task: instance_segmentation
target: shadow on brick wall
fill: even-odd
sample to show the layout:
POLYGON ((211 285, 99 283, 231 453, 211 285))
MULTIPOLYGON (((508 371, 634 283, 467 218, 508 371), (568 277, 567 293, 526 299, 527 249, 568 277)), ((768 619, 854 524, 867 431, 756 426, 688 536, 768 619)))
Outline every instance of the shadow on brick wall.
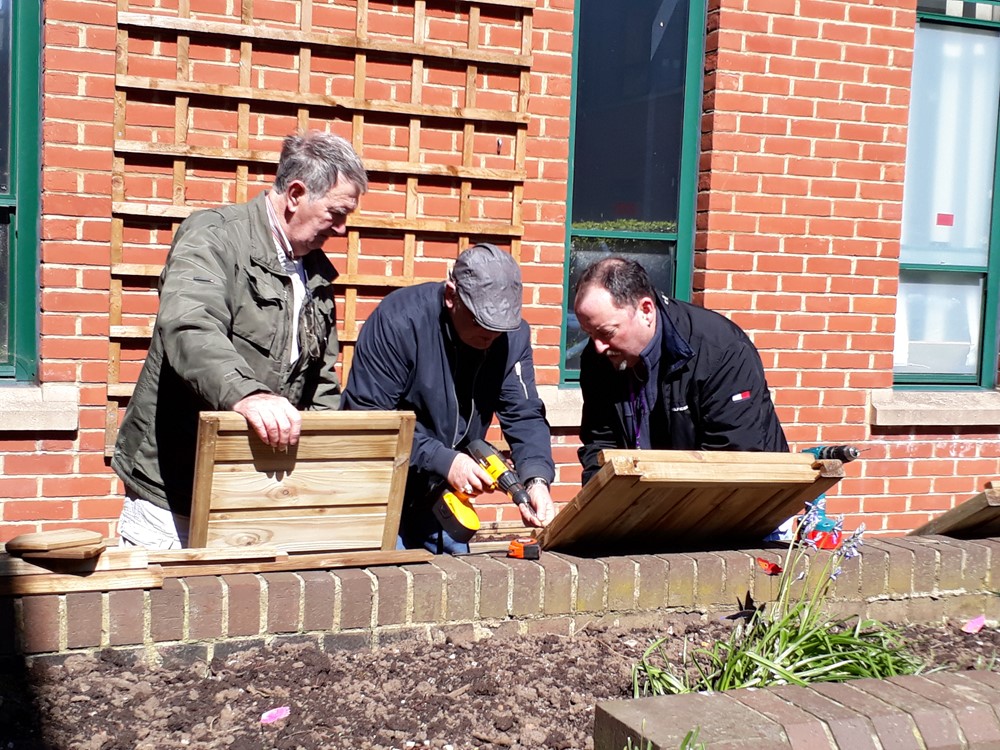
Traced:
POLYGON ((21 636, 15 611, 14 600, 9 597, 0 597, 0 748, 7 750, 56 750, 55 746, 44 741, 38 692, 36 686, 44 667, 41 663, 30 669, 20 651, 21 636))

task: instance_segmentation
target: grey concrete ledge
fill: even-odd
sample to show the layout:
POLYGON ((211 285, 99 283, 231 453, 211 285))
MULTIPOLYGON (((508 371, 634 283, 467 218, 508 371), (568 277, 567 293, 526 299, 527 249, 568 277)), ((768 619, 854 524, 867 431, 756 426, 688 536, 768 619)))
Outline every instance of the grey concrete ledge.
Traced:
POLYGON ((871 391, 870 412, 870 421, 873 426, 957 426, 1000 425, 1000 391, 895 391, 888 388, 871 391))
POLYGON ((79 428, 79 391, 75 385, 59 384, 44 384, 40 386, 15 384, 0 386, 0 432, 29 432, 74 431, 79 428))

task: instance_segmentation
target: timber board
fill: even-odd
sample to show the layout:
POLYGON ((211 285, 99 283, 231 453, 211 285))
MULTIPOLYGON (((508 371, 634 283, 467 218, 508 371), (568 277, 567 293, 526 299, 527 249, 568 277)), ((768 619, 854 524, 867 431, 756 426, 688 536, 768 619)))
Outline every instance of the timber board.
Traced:
POLYGON ((265 545, 284 552, 307 552, 391 550, 395 548, 415 419, 413 412, 303 412, 299 444, 285 452, 275 451, 262 443, 247 425, 243 417, 233 412, 206 412, 201 415, 189 542, 192 547, 236 547, 246 545, 265 545))
POLYGON ((987 482, 985 490, 909 533, 917 536, 940 535, 963 539, 991 538, 1000 536, 1000 491, 993 482, 987 482))
POLYGON ((729 544, 759 542, 779 525, 844 477, 841 462, 817 462, 810 454, 798 453, 612 450, 601 453, 602 467, 538 537, 544 549, 572 548, 575 552, 609 550, 665 552, 673 550, 718 548, 729 544))

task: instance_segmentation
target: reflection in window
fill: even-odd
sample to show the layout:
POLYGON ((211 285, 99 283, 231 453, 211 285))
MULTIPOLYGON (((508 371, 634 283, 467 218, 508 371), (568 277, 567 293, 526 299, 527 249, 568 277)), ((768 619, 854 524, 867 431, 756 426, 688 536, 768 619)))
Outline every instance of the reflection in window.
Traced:
POLYGON ((677 216, 688 11, 688 0, 634 0, 625 4, 603 0, 581 0, 579 7, 579 39, 576 88, 572 215, 574 227, 581 222, 612 222, 616 220, 675 221, 677 216))
POLYGON ((641 263, 647 271, 653 284, 658 290, 668 293, 673 287, 673 278, 675 263, 675 243, 616 239, 573 238, 567 295, 569 299, 564 363, 567 369, 578 369, 582 352, 589 338, 580 330, 572 305, 577 282, 584 271, 600 258, 612 254, 626 257, 641 263))

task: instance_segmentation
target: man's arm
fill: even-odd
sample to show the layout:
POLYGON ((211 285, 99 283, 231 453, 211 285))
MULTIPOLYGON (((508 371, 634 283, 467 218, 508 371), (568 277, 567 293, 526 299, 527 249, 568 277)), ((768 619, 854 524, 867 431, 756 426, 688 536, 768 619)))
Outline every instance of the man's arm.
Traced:
POLYGON ((509 444, 518 475, 523 480, 538 476, 551 484, 555 474, 551 448, 551 432, 545 416, 545 405, 537 393, 529 333, 526 322, 519 331, 509 337, 511 345, 515 350, 510 360, 512 364, 506 373, 502 385, 496 413, 505 437, 509 444))
POLYGON ((711 368, 707 378, 701 385, 699 422, 696 426, 702 450, 755 451, 788 451, 788 446, 774 411, 767 386, 762 363, 756 349, 747 338, 719 352, 717 361, 711 368))
POLYGON ((531 507, 518 506, 525 524, 544 527, 551 521, 554 511, 548 487, 554 479, 555 470, 551 446, 551 432, 545 416, 545 407, 537 392, 529 331, 526 323, 522 323, 520 330, 508 338, 516 348, 513 365, 505 374, 498 403, 497 416, 505 437, 510 445, 512 457, 519 478, 530 485, 528 493, 531 507), (533 478, 541 478, 545 483, 528 483, 533 478))
POLYGON ((230 410, 243 398, 253 393, 269 391, 234 347, 230 337, 233 321, 233 307, 239 301, 231 299, 235 285, 236 269, 215 226, 207 225, 179 232, 161 275, 159 309, 155 334, 160 337, 169 364, 186 383, 213 409, 230 410))
POLYGON ((578 457, 583 467, 582 484, 586 484, 599 469, 598 457, 601 450, 626 447, 619 444, 615 427, 618 417, 614 402, 614 395, 610 393, 608 381, 599 377, 598 368, 604 366, 592 349, 593 345, 589 343, 582 353, 580 371, 580 384, 583 403, 580 430, 580 437, 582 445, 578 450, 578 457))
MULTIPOLYGON (((359 335, 346 387, 341 397, 341 408, 345 410, 395 410, 403 408, 403 398, 416 365, 404 344, 404 338, 413 334, 403 322, 392 320, 380 304, 365 322, 359 335)), ((420 424, 418 415, 410 457, 410 466, 447 478, 458 452, 445 445, 420 424)))

